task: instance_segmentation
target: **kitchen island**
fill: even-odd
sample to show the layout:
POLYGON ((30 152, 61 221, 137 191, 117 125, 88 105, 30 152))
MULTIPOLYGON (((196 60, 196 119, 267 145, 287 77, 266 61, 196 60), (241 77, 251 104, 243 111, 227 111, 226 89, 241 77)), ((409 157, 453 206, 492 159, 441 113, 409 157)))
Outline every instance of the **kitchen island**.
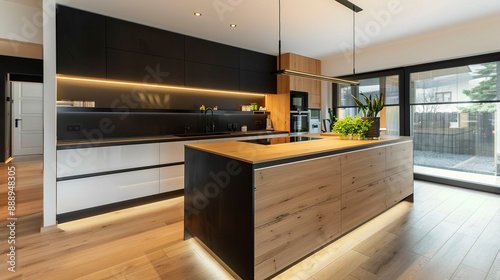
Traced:
POLYGON ((290 138, 283 137, 262 141, 248 141, 185 145, 185 238, 193 237, 213 255, 232 273, 243 279, 266 279, 279 273, 404 199, 413 200, 413 140, 409 137, 385 137, 380 140, 342 140, 332 136, 306 135, 312 138, 308 141, 290 143, 290 138))

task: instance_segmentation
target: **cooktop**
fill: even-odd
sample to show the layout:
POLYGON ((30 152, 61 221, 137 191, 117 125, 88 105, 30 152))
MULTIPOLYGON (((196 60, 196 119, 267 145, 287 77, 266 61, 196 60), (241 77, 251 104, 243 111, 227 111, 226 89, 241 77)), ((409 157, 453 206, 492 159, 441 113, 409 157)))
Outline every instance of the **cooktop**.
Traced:
POLYGON ((264 145, 271 145, 288 143, 301 142, 315 140, 319 140, 323 138, 317 138, 301 136, 292 136, 290 137, 282 137, 268 138, 252 140, 241 140, 241 142, 245 142, 264 145))

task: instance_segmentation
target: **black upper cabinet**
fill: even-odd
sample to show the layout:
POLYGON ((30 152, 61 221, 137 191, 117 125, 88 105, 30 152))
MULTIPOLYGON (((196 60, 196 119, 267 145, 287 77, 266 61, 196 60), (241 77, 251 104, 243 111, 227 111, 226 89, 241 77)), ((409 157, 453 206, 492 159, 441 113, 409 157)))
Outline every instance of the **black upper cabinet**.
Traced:
POLYGON ((108 49, 107 52, 107 78, 115 80, 132 81, 136 82, 175 85, 184 85, 184 61, 182 60, 136 53, 127 51, 108 49))
POLYGON ((224 67, 185 61, 185 86, 196 87, 213 89, 232 90, 239 90, 239 70, 231 68, 224 67))
POLYGON ((272 73, 277 71, 277 58, 274 56, 261 53, 243 49, 239 49, 239 69, 244 70, 265 73, 272 73))
POLYGON ((185 36, 185 61, 195 62, 213 65, 239 69, 239 48, 234 47, 205 40, 187 36, 185 36))
POLYGON ((184 60, 184 35, 125 21, 111 18, 106 18, 107 42, 107 47, 110 48, 135 52, 139 53, 166 57, 184 60))
POLYGON ((57 59, 57 73, 70 75, 105 78, 106 76, 106 46, 105 17, 103 16, 71 8, 59 5, 58 4, 56 18, 56 37, 57 59))
POLYGON ((277 78, 276 74, 268 73, 263 73, 250 71, 240 70, 239 73, 239 90, 243 91, 252 92, 264 93, 268 93, 277 94, 277 78))

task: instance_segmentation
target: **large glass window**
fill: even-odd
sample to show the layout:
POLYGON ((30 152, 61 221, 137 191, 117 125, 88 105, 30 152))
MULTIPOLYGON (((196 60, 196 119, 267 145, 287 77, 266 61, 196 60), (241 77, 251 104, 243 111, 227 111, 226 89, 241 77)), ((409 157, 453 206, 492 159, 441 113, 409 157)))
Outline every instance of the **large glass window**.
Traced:
POLYGON ((355 87, 340 85, 337 96, 336 95, 337 101, 336 116, 340 119, 349 115, 353 117, 358 115, 357 107, 353 100, 351 94, 355 96, 364 103, 364 99, 361 95, 361 93, 368 97, 380 96, 380 94, 384 94, 385 104, 384 109, 380 112, 381 130, 381 135, 400 135, 399 88, 399 75, 390 75, 392 76, 387 76, 363 79, 359 79, 360 85, 355 87))
MULTIPOLYGON (((417 173, 439 176, 443 174, 451 174, 440 171, 444 169, 463 173, 487 175, 498 175, 500 171, 497 162, 497 150, 500 146, 500 140, 496 132, 500 123, 498 111, 500 104, 500 96, 498 76, 500 69, 500 62, 492 62, 414 73, 410 74, 410 90, 411 134, 414 138, 414 161, 417 173)), ((473 182, 475 177, 468 175, 473 182)))

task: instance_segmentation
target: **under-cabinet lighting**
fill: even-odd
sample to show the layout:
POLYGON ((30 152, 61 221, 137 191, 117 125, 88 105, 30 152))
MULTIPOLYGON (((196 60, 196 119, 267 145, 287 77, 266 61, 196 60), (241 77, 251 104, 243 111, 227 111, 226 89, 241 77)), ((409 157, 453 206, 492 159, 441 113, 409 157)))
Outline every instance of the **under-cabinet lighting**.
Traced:
POLYGON ((122 81, 92 78, 68 76, 58 74, 56 79, 63 80, 77 81, 84 82, 95 83, 99 83, 111 85, 118 85, 139 86, 149 88, 169 89, 190 91, 195 92, 223 93, 224 94, 246 95, 259 96, 266 96, 266 94, 261 93, 257 93, 238 91, 219 90, 213 89, 199 88, 176 86, 164 85, 144 83, 139 83, 122 81))

